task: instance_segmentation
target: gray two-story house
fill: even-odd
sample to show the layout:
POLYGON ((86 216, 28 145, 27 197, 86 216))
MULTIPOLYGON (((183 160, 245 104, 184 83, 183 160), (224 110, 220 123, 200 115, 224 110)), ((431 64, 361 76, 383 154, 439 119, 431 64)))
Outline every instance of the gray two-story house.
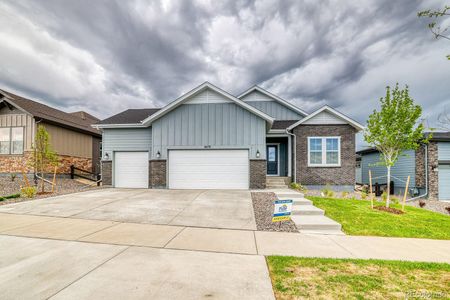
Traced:
POLYGON ((99 122, 95 127, 103 131, 102 175, 104 184, 116 187, 133 188, 210 189, 235 189, 266 188, 266 178, 281 177, 312 187, 320 187, 328 184, 336 189, 353 190, 355 182, 355 135, 363 126, 329 106, 325 106, 310 114, 275 95, 257 86, 251 88, 240 95, 235 96, 207 82, 183 95, 163 108, 130 109, 99 122))

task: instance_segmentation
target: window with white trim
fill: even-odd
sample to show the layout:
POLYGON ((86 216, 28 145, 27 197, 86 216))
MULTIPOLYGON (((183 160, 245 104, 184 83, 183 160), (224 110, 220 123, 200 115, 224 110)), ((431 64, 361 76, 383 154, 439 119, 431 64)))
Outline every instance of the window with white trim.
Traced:
POLYGON ((308 137, 308 166, 320 166, 324 167, 331 166, 340 166, 340 137, 308 137))
POLYGON ((0 130, 0 154, 23 154, 23 150, 24 132, 24 127, 2 127, 0 130))

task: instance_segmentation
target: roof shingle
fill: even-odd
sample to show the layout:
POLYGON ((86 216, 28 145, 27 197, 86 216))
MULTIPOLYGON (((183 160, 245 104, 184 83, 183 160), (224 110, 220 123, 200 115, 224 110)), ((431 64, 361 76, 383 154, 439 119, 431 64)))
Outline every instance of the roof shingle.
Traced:
POLYGON ((98 122, 98 124, 135 124, 139 123, 148 117, 160 110, 159 108, 148 108, 146 109, 129 109, 98 122))
POLYGON ((4 90, 0 90, 0 94, 4 94, 6 101, 24 110, 36 118, 45 120, 54 123, 93 134, 99 136, 101 135, 100 131, 91 127, 96 121, 91 118, 82 118, 77 114, 66 113, 66 112, 59 110, 38 102, 19 96, 4 90))

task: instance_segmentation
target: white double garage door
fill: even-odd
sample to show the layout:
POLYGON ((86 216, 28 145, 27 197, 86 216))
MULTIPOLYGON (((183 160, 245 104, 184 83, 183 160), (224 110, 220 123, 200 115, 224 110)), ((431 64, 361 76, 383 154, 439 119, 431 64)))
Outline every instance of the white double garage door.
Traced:
MULTIPOLYGON (((167 165, 167 184, 170 189, 249 189, 249 157, 248 150, 233 150, 225 149, 223 150, 169 150, 167 165)), ((148 152, 115 152, 114 157, 114 186, 125 188, 148 188, 149 176, 148 152)))

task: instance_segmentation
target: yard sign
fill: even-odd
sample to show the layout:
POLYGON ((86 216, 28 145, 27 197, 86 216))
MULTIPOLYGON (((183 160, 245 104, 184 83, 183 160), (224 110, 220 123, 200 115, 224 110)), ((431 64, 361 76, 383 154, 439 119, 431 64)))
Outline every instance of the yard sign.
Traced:
POLYGON ((286 200, 275 200, 274 204, 274 212, 272 220, 272 222, 277 222, 286 221, 290 220, 291 216, 292 206, 293 201, 292 199, 288 199, 286 200))

